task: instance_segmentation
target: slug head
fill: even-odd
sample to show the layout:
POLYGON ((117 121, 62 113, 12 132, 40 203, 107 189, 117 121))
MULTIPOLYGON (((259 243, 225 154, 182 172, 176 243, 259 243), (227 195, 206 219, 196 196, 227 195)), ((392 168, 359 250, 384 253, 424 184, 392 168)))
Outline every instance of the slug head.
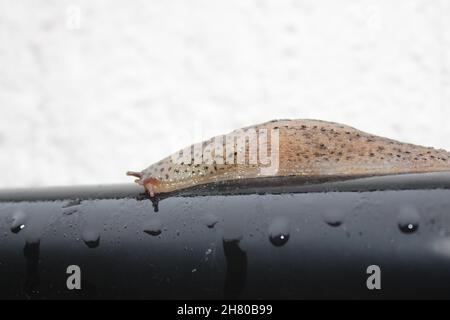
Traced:
POLYGON ((160 182, 159 180, 149 175, 145 175, 141 172, 137 172, 129 171, 127 173, 128 176, 133 176, 139 178, 134 181, 140 185, 143 185, 147 192, 149 193, 150 197, 154 197, 155 195, 155 186, 159 184, 160 182))

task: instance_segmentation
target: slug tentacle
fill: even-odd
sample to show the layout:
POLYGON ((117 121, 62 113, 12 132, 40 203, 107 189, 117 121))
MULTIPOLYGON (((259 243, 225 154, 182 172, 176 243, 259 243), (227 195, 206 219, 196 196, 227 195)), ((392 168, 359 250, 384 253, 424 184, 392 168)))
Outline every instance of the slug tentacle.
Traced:
POLYGON ((125 173, 129 176, 133 176, 139 178, 134 180, 136 184, 143 185, 142 176, 144 175, 140 172, 127 171, 129 172, 125 173))
POLYGON ((139 178, 143 177, 142 176, 142 173, 141 172, 127 171, 126 175, 127 174, 129 176, 133 176, 139 178))
POLYGON ((144 186, 152 198, 159 193, 175 191, 198 185, 225 181, 255 179, 263 179, 269 177, 288 177, 303 178, 307 181, 320 179, 324 180, 334 178, 347 179, 366 176, 445 171, 450 171, 450 155, 447 151, 405 143, 373 135, 342 124, 315 120, 274 120, 269 122, 243 128, 222 136, 215 137, 204 142, 193 145, 164 159, 140 172, 128 171, 127 175, 137 177, 136 183, 144 186))

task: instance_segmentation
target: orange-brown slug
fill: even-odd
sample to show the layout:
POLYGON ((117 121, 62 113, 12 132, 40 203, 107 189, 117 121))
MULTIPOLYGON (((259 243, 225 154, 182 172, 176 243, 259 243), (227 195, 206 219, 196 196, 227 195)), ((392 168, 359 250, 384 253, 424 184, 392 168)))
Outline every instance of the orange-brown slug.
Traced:
POLYGON ((140 172, 128 172, 127 174, 139 178, 135 181, 145 187, 152 198, 156 194, 180 190, 193 186, 224 181, 273 177, 294 177, 315 178, 340 177, 345 180, 355 177, 445 171, 450 171, 450 155, 447 151, 400 142, 366 133, 345 125, 317 120, 275 120, 237 130, 223 136, 219 136, 198 144, 193 145, 152 165, 140 172))

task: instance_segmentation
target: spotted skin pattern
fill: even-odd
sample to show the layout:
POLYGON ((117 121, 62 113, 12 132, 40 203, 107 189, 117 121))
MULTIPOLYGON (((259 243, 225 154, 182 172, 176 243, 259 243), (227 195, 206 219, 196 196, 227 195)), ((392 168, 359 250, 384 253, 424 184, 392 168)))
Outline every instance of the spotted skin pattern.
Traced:
MULTIPOLYGON (((279 131, 278 157, 279 161, 276 177, 294 177, 315 178, 340 177, 345 180, 355 177, 446 171, 450 171, 450 155, 447 151, 400 142, 366 133, 342 124, 317 120, 275 120, 268 122, 244 128, 239 130, 245 132, 251 129, 258 133, 262 129, 279 131)), ((144 186, 152 198, 156 194, 176 191, 203 184, 246 179, 256 179, 265 177, 261 172, 261 168, 267 166, 260 163, 249 164, 248 159, 256 153, 246 145, 245 149, 246 163, 195 163, 193 158, 199 156, 193 152, 191 161, 182 162, 176 161, 170 156, 152 165, 140 172, 128 172, 127 174, 138 178, 135 182, 144 186)), ((227 150, 224 143, 223 154, 213 155, 223 157, 237 156, 235 150, 227 150)), ((200 144, 204 148, 213 141, 213 138, 200 144)), ((269 134, 268 153, 272 153, 269 134)), ((236 130, 228 134, 236 134, 236 130)), ((196 150, 192 145, 190 150, 196 150)))

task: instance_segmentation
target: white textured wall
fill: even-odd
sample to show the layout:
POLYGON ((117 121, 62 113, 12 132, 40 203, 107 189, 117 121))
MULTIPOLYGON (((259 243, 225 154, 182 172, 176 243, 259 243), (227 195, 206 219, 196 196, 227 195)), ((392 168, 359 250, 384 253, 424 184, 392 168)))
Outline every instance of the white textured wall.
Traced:
POLYGON ((122 182, 133 180, 123 175, 127 169, 139 169, 193 142, 240 127, 276 118, 314 118, 342 122, 373 133, 415 143, 450 149, 450 0, 386 0, 382 1, 322 0, 301 1, 265 0, 163 0, 159 1, 101 0, 0 0, 0 187, 122 182))

